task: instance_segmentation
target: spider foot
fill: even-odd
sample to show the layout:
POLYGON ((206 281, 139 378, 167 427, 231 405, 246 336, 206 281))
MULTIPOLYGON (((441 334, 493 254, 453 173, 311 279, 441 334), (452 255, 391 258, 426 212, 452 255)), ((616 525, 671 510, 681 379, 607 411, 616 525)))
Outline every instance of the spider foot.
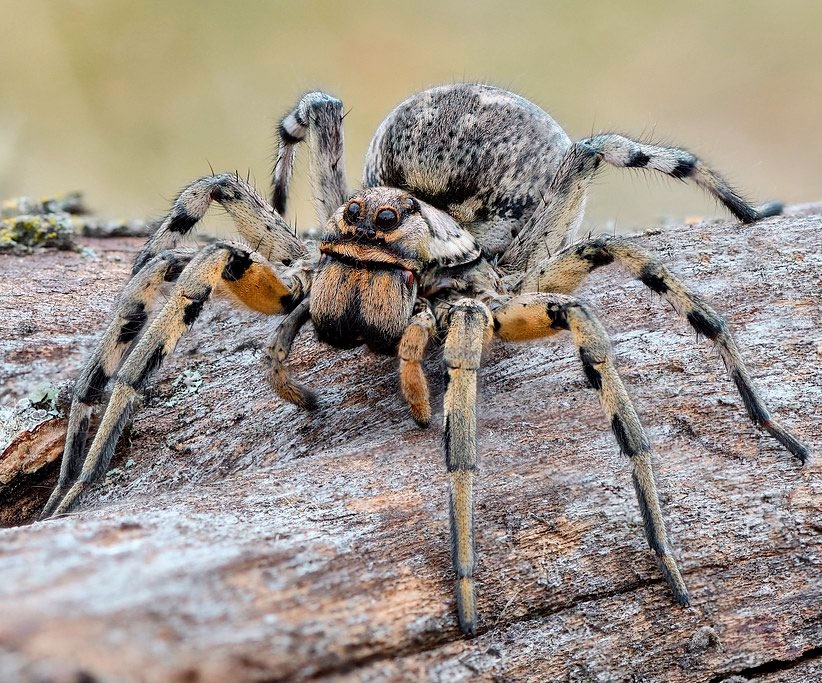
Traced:
POLYGON ((472 637, 477 635, 478 619, 473 577, 460 578, 456 582, 456 590, 459 625, 465 635, 472 637))
POLYGON ((426 400, 425 402, 413 403, 409 403, 409 407, 411 412, 412 417, 416 424, 422 428, 426 428, 430 426, 431 416, 431 410, 429 402, 426 400))
POLYGON ((800 442, 797 438, 778 423, 768 419, 760 423, 763 429, 772 436, 804 465, 810 461, 811 457, 809 449, 800 442))
POLYGON ((63 499, 68 489, 66 487, 58 487, 53 490, 46 504, 38 517, 39 521, 45 520, 52 517, 56 508, 63 499))
POLYGON ((57 497, 58 502, 55 504, 51 503, 58 491, 55 491, 41 514, 40 520, 53 518, 72 511, 76 506, 80 498, 87 488, 88 483, 83 481, 77 481, 71 487, 62 497, 57 497))
POLYGON ((657 559, 659 567, 672 592, 677 603, 684 608, 690 606, 690 596, 681 574, 674 558, 670 552, 666 552, 662 554, 657 554, 657 559))

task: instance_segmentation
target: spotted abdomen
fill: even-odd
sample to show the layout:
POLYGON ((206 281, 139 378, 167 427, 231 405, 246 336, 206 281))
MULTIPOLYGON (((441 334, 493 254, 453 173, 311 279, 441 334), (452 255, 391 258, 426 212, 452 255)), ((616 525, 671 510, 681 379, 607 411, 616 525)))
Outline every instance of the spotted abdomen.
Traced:
POLYGON ((551 181, 562 156, 571 144, 567 135, 546 112, 522 97, 494 87, 474 84, 459 84, 431 89, 403 101, 382 123, 370 145, 365 164, 364 185, 370 187, 384 185, 408 191, 420 199, 446 211, 473 233, 487 254, 501 253, 533 213, 551 181))

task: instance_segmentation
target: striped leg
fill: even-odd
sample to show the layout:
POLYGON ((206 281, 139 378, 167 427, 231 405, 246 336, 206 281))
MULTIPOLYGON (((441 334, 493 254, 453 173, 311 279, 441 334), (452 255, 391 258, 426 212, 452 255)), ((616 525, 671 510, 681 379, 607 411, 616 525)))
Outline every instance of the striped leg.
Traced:
POLYGON ((717 199, 736 217, 744 223, 750 223, 767 216, 781 213, 782 205, 778 203, 772 203, 758 210, 738 194, 720 175, 691 153, 683 149, 645 144, 617 134, 602 134, 580 141, 593 148, 602 159, 613 166, 633 168, 644 168, 658 171, 678 180, 690 179, 717 199))
MULTIPOLYGON (((174 348, 182 335, 194 322, 212 293, 228 296, 260 312, 274 314, 288 310, 299 295, 300 288, 295 286, 293 293, 270 264, 251 251, 233 244, 215 243, 200 251, 184 269, 166 304, 150 324, 118 372, 113 390, 94 439, 85 458, 78 478, 59 502, 50 501, 46 517, 70 511, 84 490, 104 473, 108 466, 124 427, 131 415, 137 394, 145 385, 151 374, 174 348)), ((78 450, 72 446, 72 456, 78 450)))
POLYGON ((538 265, 525 275, 521 290, 570 293, 577 289, 592 270, 616 260, 634 276, 655 292, 663 296, 681 316, 687 319, 696 332, 712 340, 716 345, 731 378, 740 394, 748 414, 754 424, 761 427, 803 463, 809 459, 809 451, 796 437, 773 419, 753 381, 725 320, 702 299, 671 274, 668 269, 643 249, 626 239, 604 236, 570 247, 538 265))
POLYGON ((477 462, 476 419, 476 397, 477 375, 483 351, 492 336, 491 315, 487 307, 475 300, 464 299, 457 302, 451 311, 447 335, 444 346, 444 360, 449 377, 444 399, 444 433, 443 437, 446 465, 450 478, 449 499, 453 568, 456 574, 456 587, 458 616, 461 629, 468 635, 476 634, 478 622, 473 578, 475 563, 473 504, 473 483, 477 462))
POLYGON ((233 219, 237 231, 244 242, 269 260, 279 261, 286 265, 307 255, 306 247, 292 232, 288 225, 257 192, 253 187, 234 174, 223 174, 201 178, 185 188, 175 200, 172 208, 136 258, 133 273, 137 273, 154 256, 162 250, 172 248, 188 237, 195 226, 205 215, 212 201, 217 201, 233 219))
POLYGON ((314 410, 317 406, 317 395, 313 390, 293 380, 285 364, 294 341, 302 325, 310 319, 309 308, 310 300, 306 298, 290 313, 284 318, 267 350, 268 366, 266 377, 278 396, 287 401, 307 410, 314 410))
POLYGON ((505 340, 517 341, 534 339, 554 334, 562 330, 569 330, 577 347, 586 378, 597 393, 621 452, 629 457, 632 468, 632 478, 644 524, 645 534, 650 547, 655 552, 660 568, 678 603, 682 605, 689 605, 689 595, 671 550, 657 493, 651 461, 650 443, 614 364, 610 342, 606 332, 591 310, 574 298, 555 294, 526 294, 514 298, 494 311, 494 324, 497 336, 505 340))
POLYGON ((101 402, 106 385, 126 353, 142 330, 158 297, 159 291, 164 282, 176 281, 185 265, 192 259, 193 252, 178 250, 162 252, 152 259, 126 286, 120 294, 115 305, 114 317, 94 349, 74 387, 66 437, 58 483, 42 512, 41 517, 49 516, 68 488, 78 476, 84 454, 92 408, 101 402))
POLYGON ((501 260, 502 265, 525 271, 567 244, 582 221, 589 186, 602 160, 614 166, 656 170, 678 180, 691 179, 725 205, 731 213, 745 223, 782 212, 782 205, 774 202, 755 209, 745 200, 717 173, 692 154, 682 149, 644 144, 616 134, 596 136, 574 143, 565 154, 548 190, 531 218, 510 244, 501 260))
POLYGON ((278 129, 279 139, 278 151, 272 179, 272 204, 280 214, 285 214, 289 185, 296 153, 296 146, 308 136, 310 151, 310 180, 313 191, 313 199, 317 215, 321 224, 325 224, 335 210, 347 200, 349 192, 344 170, 343 149, 343 106, 340 100, 321 92, 312 92, 303 96, 296 106, 281 122, 278 129))
POLYGON ((433 314, 427 306, 413 316, 399 343, 400 371, 400 383, 402 394, 409 406, 414 420, 420 426, 426 427, 430 424, 431 414, 428 383, 422 365, 427 346, 436 333, 436 322, 433 314))

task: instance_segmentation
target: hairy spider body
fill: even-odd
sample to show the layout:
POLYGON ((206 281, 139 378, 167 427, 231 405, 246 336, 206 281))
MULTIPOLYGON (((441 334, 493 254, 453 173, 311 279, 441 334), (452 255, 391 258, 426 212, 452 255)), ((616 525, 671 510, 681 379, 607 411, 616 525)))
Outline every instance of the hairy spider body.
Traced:
POLYGON ((704 163, 683 149, 647 145, 613 133, 573 142, 547 113, 519 96, 488 86, 465 84, 439 87, 416 95, 399 105, 380 126, 366 156, 363 190, 350 194, 342 166, 342 102, 324 93, 310 93, 281 121, 271 206, 236 175, 208 176, 186 187, 135 261, 132 278, 118 297, 115 314, 75 385, 59 482, 43 512, 44 518, 73 509, 84 490, 105 471, 140 391, 213 295, 224 297, 262 313, 286 315, 267 349, 267 378, 279 397, 308 409, 318 404, 315 393, 291 378, 285 363, 300 327, 311 319, 320 339, 342 349, 361 345, 399 357, 400 387, 416 423, 426 426, 431 418, 428 384, 421 364, 431 343, 440 342, 447 380, 443 401, 443 444, 448 477, 452 556, 460 627, 469 635, 477 631, 473 491, 477 460, 476 405, 477 375, 492 337, 519 342, 569 331, 589 384, 596 391, 620 450, 628 457, 648 542, 678 603, 688 605, 689 595, 669 544, 653 475, 650 443, 616 369, 608 337, 591 308, 571 295, 594 269, 616 262, 673 306, 698 333, 714 341, 750 417, 804 463, 809 451, 771 416, 754 385, 724 319, 649 254, 623 238, 599 237, 572 244, 573 235, 582 218, 588 186, 602 161, 615 166, 647 169, 699 184, 745 223, 780 210, 773 205, 757 211, 704 163), (315 206, 325 231, 319 245, 305 245, 282 220, 297 145, 308 141, 315 206), (243 243, 217 242, 195 253, 178 247, 214 201, 219 202, 233 219, 243 243), (95 437, 86 452, 90 413, 113 377, 115 384, 95 437), (169 282, 175 282, 167 302, 148 323, 160 291, 169 282))
POLYGON ((487 255, 501 254, 533 214, 555 175, 563 156, 572 143, 560 126, 543 110, 520 96, 489 87, 458 88, 442 87, 411 97, 396 108, 381 125, 370 145, 365 165, 364 180, 365 187, 386 186, 405 189, 420 200, 446 212, 470 231, 487 255))

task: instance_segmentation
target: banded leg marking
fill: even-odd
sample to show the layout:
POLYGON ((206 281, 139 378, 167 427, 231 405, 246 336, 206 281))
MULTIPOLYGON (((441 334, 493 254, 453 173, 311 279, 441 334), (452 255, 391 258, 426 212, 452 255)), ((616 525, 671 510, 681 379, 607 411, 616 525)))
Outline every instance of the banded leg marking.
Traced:
POLYGON ((759 211, 747 201, 719 174, 690 152, 681 148, 667 147, 645 144, 618 134, 602 134, 580 141, 590 146, 608 163, 616 167, 645 168, 658 171, 678 180, 691 180, 718 200, 737 218, 744 223, 750 223, 769 215, 775 215, 781 212, 782 206, 777 203, 767 205, 763 211, 759 211))
POLYGON ((449 503, 453 566, 456 576, 456 591, 459 623, 464 634, 473 635, 477 632, 478 620, 474 584, 475 554, 473 496, 474 475, 477 465, 476 418, 476 398, 477 372, 480 366, 483 350, 489 342, 492 334, 491 315, 487 308, 477 300, 461 300, 455 304, 451 312, 448 331, 444 346, 444 360, 448 375, 448 383, 444 398, 444 431, 443 438, 446 466, 449 473, 449 503))
POLYGON ((337 208, 350 196, 344 170, 343 151, 343 106, 340 100, 321 92, 313 92, 304 95, 293 110, 283 118, 278 128, 279 141, 277 157, 272 176, 272 205, 281 214, 285 214, 288 191, 298 144, 308 136, 310 151, 310 181, 313 192, 313 200, 316 212, 321 224, 325 223, 337 208))
POLYGON ((575 142, 564 156, 546 193, 532 217, 510 244, 501 260, 503 265, 525 270, 565 245, 582 221, 587 195, 587 190, 602 160, 617 167, 651 169, 678 180, 691 180, 716 198, 736 217, 745 223, 781 213, 783 206, 777 201, 756 208, 739 195, 720 175, 691 153, 683 149, 645 144, 617 134, 603 134, 575 142))
POLYGON ((402 394, 409 406, 413 418, 418 425, 426 427, 430 424, 431 414, 429 388, 422 364, 427 346, 436 333, 436 323, 433 313, 427 307, 413 316, 399 343, 399 357, 400 383, 402 394))
POLYGON ((678 603, 684 606, 689 604, 688 592, 671 550, 668 540, 652 467, 650 443, 614 364, 610 342, 606 332, 592 311, 571 296, 548 294, 527 294, 515 298, 499 307, 494 314, 496 334, 502 339, 515 341, 533 339, 568 330, 578 350, 584 373, 590 385, 595 389, 621 452, 628 456, 632 469, 632 479, 644 524, 645 535, 649 545, 656 555, 659 567, 678 603))
POLYGON ((645 285, 665 298, 679 315, 686 319, 694 330, 716 344, 727 371, 742 398, 747 413, 753 423, 761 427, 804 464, 811 457, 808 449, 791 433, 772 417, 753 381, 725 320, 706 302, 670 273, 668 269, 646 251, 626 239, 603 236, 570 247, 535 267, 524 276, 522 291, 545 291, 570 293, 579 287, 591 271, 616 260, 645 285))
MULTIPOLYGON (((152 321, 118 372, 114 388, 96 434, 83 463, 79 476, 62 499, 50 504, 46 517, 70 511, 86 488, 106 471, 124 427, 131 415, 138 392, 145 386, 150 376, 173 350, 182 335, 194 323, 208 299, 216 292, 235 292, 230 287, 241 282, 245 276, 259 278, 262 271, 267 272, 270 280, 280 280, 271 264, 236 245, 216 242, 200 251, 184 269, 166 304, 152 321), (241 273, 238 263, 244 266, 241 273)), ((275 302, 265 304, 256 300, 242 300, 258 310, 284 311, 283 296, 275 302)), ((283 284, 270 282, 266 291, 278 291, 283 284)))
POLYGON ((93 406, 101 402, 106 386, 129 349, 142 330, 154 306, 162 283, 176 281, 185 266, 193 256, 193 252, 180 250, 162 252, 155 257, 127 284, 118 297, 113 318, 97 343, 74 386, 60 473, 57 485, 52 493, 41 514, 41 518, 49 516, 67 489, 77 478, 83 460, 93 406))
POLYGON ((252 310, 269 315, 273 315, 291 311, 303 298, 303 285, 300 279, 278 271, 271 263, 260 255, 236 243, 218 243, 222 249, 228 252, 228 257, 221 274, 215 285, 218 294, 237 300, 252 310))
POLYGON ((232 218, 237 231, 244 242, 270 260, 279 261, 286 265, 307 255, 306 247, 292 232, 288 225, 257 192, 252 186, 234 174, 220 174, 199 179, 187 187, 178 195, 170 211, 136 258, 132 273, 137 273, 159 251, 173 247, 190 234, 195 225, 204 217, 212 201, 217 201, 232 218))

